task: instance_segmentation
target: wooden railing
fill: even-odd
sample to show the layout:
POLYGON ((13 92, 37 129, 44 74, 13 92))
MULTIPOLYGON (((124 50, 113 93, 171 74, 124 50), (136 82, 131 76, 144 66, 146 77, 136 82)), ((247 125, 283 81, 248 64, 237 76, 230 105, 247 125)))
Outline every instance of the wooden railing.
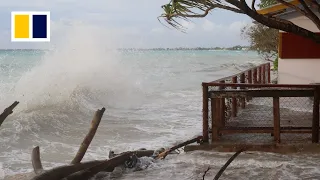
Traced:
POLYGON ((312 143, 319 143, 319 105, 320 85, 283 84, 270 84, 270 64, 264 64, 257 67, 219 80, 207 83, 202 83, 203 91, 203 138, 205 142, 209 142, 209 134, 211 133, 212 141, 218 141, 220 136, 224 134, 243 133, 269 133, 273 134, 275 142, 280 143, 280 133, 308 133, 312 134, 312 143), (247 102, 250 102, 251 98, 255 98, 267 97, 272 98, 273 114, 273 125, 268 127, 261 127, 252 125, 248 127, 225 126, 227 119, 237 117, 239 111, 246 108, 247 102), (312 121, 312 125, 309 127, 290 127, 280 126, 280 113, 281 105, 279 100, 280 98, 305 97, 313 98, 312 121), (211 131, 209 125, 211 122, 211 131))
MULTIPOLYGON (((227 77, 221 78, 211 82, 212 83, 221 83, 221 84, 218 88, 221 90, 225 89, 224 83, 237 83, 260 84, 268 84, 271 82, 271 78, 270 63, 265 63, 250 69, 241 72, 227 77)), ((203 83, 202 88, 203 86, 203 136, 205 141, 209 140, 209 135, 208 118, 209 120, 208 110, 209 106, 208 105, 208 101, 209 97, 208 97, 209 87, 203 83)), ((238 102, 236 98, 232 98, 232 116, 234 117, 236 116, 238 111, 237 110, 240 103, 240 108, 245 108, 245 104, 246 99, 245 98, 241 98, 239 103, 238 102)), ((220 115, 223 120, 222 121, 224 124, 225 120, 225 116, 224 116, 226 109, 225 102, 225 98, 220 98, 219 102, 220 110, 220 115)))

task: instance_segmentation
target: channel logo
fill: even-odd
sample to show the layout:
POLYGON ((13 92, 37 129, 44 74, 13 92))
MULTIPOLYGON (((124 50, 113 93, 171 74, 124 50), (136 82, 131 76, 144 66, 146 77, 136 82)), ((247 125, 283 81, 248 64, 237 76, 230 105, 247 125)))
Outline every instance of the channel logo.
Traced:
POLYGON ((50 40, 50 12, 46 11, 14 11, 16 12, 11 12, 11 41, 14 42, 49 42, 50 40))

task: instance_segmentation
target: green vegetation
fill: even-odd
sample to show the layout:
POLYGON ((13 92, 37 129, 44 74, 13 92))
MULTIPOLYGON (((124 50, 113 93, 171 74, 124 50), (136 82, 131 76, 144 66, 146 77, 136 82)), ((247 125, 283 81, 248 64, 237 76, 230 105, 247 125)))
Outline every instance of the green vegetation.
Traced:
MULTIPOLYGON (((244 27, 241 31, 242 36, 250 42, 250 49, 258 52, 262 57, 264 59, 268 61, 274 62, 274 69, 277 70, 278 51, 279 31, 276 29, 270 28, 260 23, 257 23, 251 26, 244 27)), ((261 0, 261 2, 258 6, 261 8, 265 8, 271 5, 273 5, 277 3, 277 1, 273 0, 261 0)))

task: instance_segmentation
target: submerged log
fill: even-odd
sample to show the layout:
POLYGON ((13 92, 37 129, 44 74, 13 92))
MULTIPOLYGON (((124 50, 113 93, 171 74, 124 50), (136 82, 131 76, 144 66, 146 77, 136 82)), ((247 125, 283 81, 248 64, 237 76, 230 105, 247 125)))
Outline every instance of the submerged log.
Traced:
POLYGON ((97 110, 91 122, 91 127, 88 133, 81 144, 79 149, 76 155, 72 161, 71 164, 75 164, 80 163, 84 156, 93 138, 94 137, 99 125, 104 112, 105 112, 105 108, 100 109, 102 110, 97 110))
POLYGON ((71 174, 70 178, 77 177, 78 177, 76 172, 83 173, 87 176, 91 177, 101 171, 107 172, 111 172, 115 169, 114 168, 120 165, 124 164, 124 162, 130 159, 130 156, 123 156, 123 154, 125 155, 129 153, 131 155, 135 155, 138 157, 148 156, 148 157, 152 155, 154 151, 152 150, 144 150, 140 151, 135 151, 131 152, 131 151, 120 154, 115 157, 110 159, 113 161, 108 162, 105 166, 100 164, 106 163, 106 162, 110 160, 100 160, 91 161, 75 164, 56 167, 50 170, 46 170, 42 171, 42 173, 36 175, 32 180, 59 180, 70 176, 71 174), (98 166, 99 170, 97 173, 93 173, 92 171, 87 172, 87 171, 96 166, 98 166), (119 157, 120 155, 120 159, 118 158, 116 159, 117 161, 111 159, 115 159, 113 158, 119 157))
POLYGON ((31 180, 59 180, 69 175, 81 170, 89 168, 102 163, 102 161, 90 161, 88 162, 80 163, 72 165, 68 165, 56 167, 50 170, 47 170, 43 171, 43 173, 37 175, 31 180))
POLYGON ((15 102, 4 110, 2 114, 0 114, 0 127, 4 121, 9 115, 13 113, 13 109, 20 103, 17 101, 15 101, 15 102))
POLYGON ((116 156, 108 160, 106 160, 101 163, 100 164, 84 170, 82 171, 77 172, 68 176, 62 180, 87 180, 91 178, 98 173, 105 170, 110 168, 114 168, 120 165, 124 164, 125 161, 130 160, 130 157, 135 155, 138 156, 137 152, 132 151, 132 152, 129 151, 116 156))

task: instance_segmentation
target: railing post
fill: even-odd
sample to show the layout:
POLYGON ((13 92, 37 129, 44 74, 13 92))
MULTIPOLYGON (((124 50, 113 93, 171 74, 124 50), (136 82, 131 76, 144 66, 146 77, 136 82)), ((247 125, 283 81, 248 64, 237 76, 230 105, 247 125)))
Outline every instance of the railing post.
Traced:
POLYGON ((267 65, 267 75, 268 79, 266 80, 268 80, 268 84, 272 83, 271 82, 271 67, 269 66, 271 66, 269 62, 267 65))
MULTIPOLYGON (((246 103, 246 99, 244 97, 239 99, 241 99, 241 108, 245 108, 246 103)), ((240 83, 245 83, 245 75, 243 72, 240 76, 240 83)), ((240 87, 240 89, 244 89, 244 87, 240 87)))
MULTIPOLYGON (((223 128, 225 125, 225 113, 226 107, 225 102, 225 98, 220 98, 220 107, 221 105, 220 111, 221 109, 220 116, 221 116, 220 120, 221 120, 220 124, 223 128)), ((225 86, 221 86, 220 85, 219 90, 224 90, 225 88, 225 86)), ((223 80, 221 81, 219 82, 221 83, 225 83, 225 81, 223 80)))
POLYGON ((212 116, 212 142, 220 140, 219 139, 219 127, 220 123, 219 123, 221 118, 219 117, 221 117, 220 112, 221 112, 220 109, 221 109, 220 106, 220 102, 219 98, 213 98, 211 99, 212 101, 212 105, 213 109, 212 116))
POLYGON ((256 71, 258 71, 256 67, 253 72, 253 83, 256 84, 258 83, 257 78, 258 72, 256 71))
POLYGON ((266 69, 266 66, 264 65, 261 66, 262 70, 262 84, 266 84, 266 71, 265 73, 266 69))
POLYGON ((262 85, 262 66, 259 66, 259 81, 258 79, 260 85, 261 83, 262 85))
POLYGON ((280 106, 279 97, 273 97, 273 113, 274 119, 273 117, 274 121, 274 131, 273 136, 274 134, 274 140, 276 143, 280 143, 280 106))
POLYGON ((319 143, 319 106, 320 100, 319 102, 320 88, 318 87, 316 87, 314 91, 314 96, 313 109, 313 113, 312 130, 312 143, 319 143))
POLYGON ((249 70, 248 73, 248 83, 251 84, 252 84, 252 70, 249 70))
MULTIPOLYGON (((251 84, 252 84, 252 70, 250 70, 252 69, 248 70, 248 75, 247 73, 248 79, 248 83, 251 84)), ((252 100, 252 97, 247 97, 248 102, 250 100, 252 100)))
MULTIPOLYGON (((237 115, 237 100, 234 96, 232 99, 232 117, 236 117, 237 115)), ((232 79, 232 83, 237 83, 237 76, 234 76, 232 79)), ((233 87, 233 89, 235 89, 238 87, 233 87)))
POLYGON ((209 142, 209 133, 208 128, 209 124, 208 117, 208 100, 209 96, 208 91, 208 86, 206 84, 202 84, 203 94, 203 110, 202 108, 203 116, 202 114, 203 118, 203 141, 205 142, 209 142))

